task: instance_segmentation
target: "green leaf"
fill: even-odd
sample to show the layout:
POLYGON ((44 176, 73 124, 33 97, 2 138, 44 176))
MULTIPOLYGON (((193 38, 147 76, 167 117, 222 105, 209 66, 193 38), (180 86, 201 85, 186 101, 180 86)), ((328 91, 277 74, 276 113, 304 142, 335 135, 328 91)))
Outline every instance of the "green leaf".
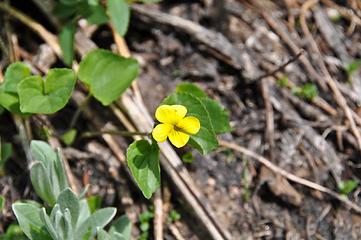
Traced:
POLYGON ((80 16, 83 18, 86 18, 90 24, 102 24, 107 23, 109 19, 106 13, 105 9, 102 4, 100 4, 98 0, 83 0, 81 1, 70 1, 66 3, 64 2, 59 2, 56 6, 54 12, 59 18, 68 21, 75 21, 73 20, 80 16))
POLYGON ((179 220, 180 220, 181 216, 180 213, 179 213, 174 209, 172 209, 169 214, 168 220, 170 223, 175 222, 179 220))
POLYGON ((184 154, 183 153, 182 158, 183 162, 188 163, 192 163, 194 161, 194 157, 192 153, 193 152, 188 152, 184 154))
POLYGON ((141 231, 145 232, 149 230, 150 226, 149 222, 145 222, 141 223, 140 227, 141 231))
POLYGON ((82 238, 90 229, 93 233, 94 232, 99 228, 103 228, 112 220, 116 213, 116 209, 114 208, 103 208, 98 210, 87 219, 84 223, 79 226, 75 232, 75 236, 74 239, 84 239, 82 238))
POLYGON ((102 229, 98 229, 97 232, 97 240, 113 240, 109 234, 104 230, 102 229))
POLYGON ((126 0, 108 0, 107 8, 110 19, 116 30, 121 36, 123 36, 127 33, 130 17, 130 9, 129 5, 126 0))
POLYGON ((40 208, 37 207, 31 204, 25 203, 13 203, 12 208, 21 228, 27 237, 31 239, 32 240, 50 240, 52 239, 49 234, 46 230, 45 226, 40 217, 40 208))
POLYGON ((85 222, 91 215, 91 213, 88 204, 87 199, 83 199, 79 201, 79 215, 76 228, 77 228, 85 222))
POLYGON ((85 0, 60 0, 60 3, 68 5, 72 5, 80 3, 84 1, 85 0))
POLYGON ((361 67, 361 59, 356 59, 354 60, 346 66, 345 70, 348 75, 350 76, 355 72, 361 67))
POLYGON ((73 4, 71 5, 60 2, 57 4, 56 5, 53 12, 59 19, 66 21, 70 21, 74 19, 82 10, 83 9, 87 7, 87 3, 81 2, 72 1, 70 0, 73 4))
POLYGON ((72 226, 76 226, 77 220, 78 219, 80 210, 79 201, 76 195, 72 192, 70 188, 66 188, 68 189, 63 190, 59 196, 57 200, 57 204, 58 203, 63 214, 65 215, 66 209, 68 209, 70 213, 71 217, 71 224, 72 226))
POLYGON ((30 174, 31 181, 34 189, 37 194, 41 199, 45 201, 51 205, 54 205, 56 202, 56 197, 54 193, 53 192, 51 181, 48 175, 45 167, 43 163, 41 162, 37 162, 31 167, 30 174))
POLYGON ((59 151, 55 152, 46 142, 40 141, 32 141, 30 145, 30 149, 34 160, 37 161, 31 168, 30 171, 31 180, 34 188, 37 193, 43 200, 48 202, 49 205, 54 205, 56 200, 61 192, 69 186, 67 180, 61 158, 61 154, 59 151))
POLYGON ((96 5, 89 5, 89 12, 90 12, 89 16, 86 17, 87 21, 91 24, 95 24, 98 25, 107 23, 109 20, 108 16, 107 16, 105 8, 100 4, 96 5))
POLYGON ((303 97, 309 100, 311 100, 318 95, 318 91, 316 85, 311 83, 309 83, 302 86, 302 93, 303 97))
POLYGON ((212 99, 206 98, 208 99, 201 99, 202 102, 205 106, 209 114, 212 124, 213 127, 216 134, 223 133, 231 131, 231 128, 229 122, 229 115, 228 111, 224 108, 216 101, 212 99))
POLYGON ((188 93, 194 95, 195 97, 202 98, 206 98, 208 97, 206 93, 200 88, 196 85, 188 82, 184 82, 179 84, 178 84, 176 88, 176 92, 179 93, 188 93))
POLYGON ((91 213, 93 213, 98 209, 101 207, 102 199, 102 197, 100 196, 90 196, 87 200, 88 205, 91 213))
POLYGON ((4 196, 0 195, 0 213, 1 213, 5 205, 5 200, 4 196))
POLYGON ((4 91, 8 93, 17 93, 17 86, 20 81, 25 78, 30 76, 31 74, 31 69, 25 64, 20 62, 16 62, 16 63, 11 64, 6 70, 4 78, 4 91))
POLYGON ((122 236, 122 240, 131 240, 131 234, 132 224, 128 217, 125 215, 124 215, 114 222, 110 228, 109 233, 113 236, 117 233, 121 234, 122 236))
POLYGON ((5 73, 4 82, 0 87, 0 107, 3 112, 3 108, 4 108, 13 113, 25 116, 20 110, 19 99, 17 92, 17 86, 21 80, 31 75, 31 70, 25 63, 17 62, 12 64, 7 68, 5 73))
POLYGON ((36 140, 32 140, 30 146, 30 150, 34 160, 39 161, 43 163, 45 168, 48 169, 52 168, 51 167, 51 163, 55 161, 57 157, 56 154, 49 144, 43 141, 36 140))
POLYGON ((284 76, 282 77, 277 80, 277 84, 278 86, 283 88, 284 87, 288 87, 289 83, 289 80, 287 76, 284 76))
POLYGON ((142 223, 148 222, 154 217, 154 213, 149 210, 147 210, 143 212, 139 215, 139 221, 142 223))
POLYGON ((208 97, 205 92, 196 85, 191 83, 185 82, 186 83, 181 83, 177 85, 176 90, 177 93, 187 93, 192 95, 198 98, 203 103, 209 114, 210 119, 212 123, 213 128, 216 134, 223 133, 231 131, 231 128, 229 124, 229 115, 225 108, 218 102, 208 97))
POLYGON ((76 23, 72 22, 68 22, 65 26, 64 25, 59 35, 59 41, 61 49, 62 49, 63 57, 65 64, 70 65, 72 64, 74 56, 74 39, 76 28, 76 23))
POLYGON ((292 93, 297 96, 303 98, 307 100, 311 100, 318 95, 318 91, 316 85, 311 83, 307 83, 300 87, 293 87, 292 89, 292 93))
POLYGON ((107 208, 102 208, 96 211, 95 212, 89 219, 90 226, 93 228, 102 228, 106 226, 114 217, 117 211, 116 208, 109 207, 107 208))
POLYGON ((210 117, 210 115, 204 103, 198 98, 188 93, 174 93, 166 98, 161 104, 167 104, 172 105, 179 104, 184 106, 188 109, 187 115, 195 117, 199 119, 201 126, 199 132, 195 135, 191 135, 189 143, 198 150, 201 154, 206 154, 218 147, 218 143, 210 117))
POLYGON ((163 1, 161 0, 139 0, 140 2, 145 3, 157 3, 163 1))
POLYGON ((118 98, 131 84, 138 74, 139 67, 137 61, 131 58, 124 58, 109 51, 97 49, 87 54, 80 64, 79 69, 79 79, 88 85, 89 85, 91 94, 104 105, 108 105, 118 98))
POLYGON ((66 145, 71 146, 74 141, 77 135, 77 130, 75 129, 71 129, 69 130, 62 135, 61 134, 61 139, 66 145))
POLYGON ((65 235, 64 239, 73 239, 73 222, 71 214, 69 209, 67 207, 64 211, 64 224, 65 222, 64 231, 65 235))
POLYGON ((43 207, 40 211, 40 216, 43 222, 44 223, 47 230, 52 237, 54 239, 58 239, 58 235, 49 217, 46 212, 45 208, 43 207))
POLYGON ((20 108, 22 112, 35 113, 51 114, 56 112, 63 108, 67 103, 70 98, 76 81, 76 77, 73 71, 69 69, 51 69, 46 77, 45 81, 39 76, 34 76, 23 79, 18 85, 18 91, 20 102, 20 108))
POLYGON ((15 113, 21 115, 23 114, 20 110, 19 98, 17 94, 5 92, 4 87, 4 85, 0 86, 0 105, 10 112, 13 113, 15 113))
POLYGON ((60 150, 57 150, 56 154, 56 158, 54 162, 54 171, 52 171, 56 174, 52 174, 52 179, 53 187, 57 189, 56 195, 57 193, 57 195, 69 186, 65 172, 61 156, 61 154, 60 150), (59 186, 55 186, 56 183, 59 186))
POLYGON ((54 206, 57 207, 55 212, 54 213, 52 219, 53 224, 54 222, 54 227, 56 231, 59 236, 60 239, 63 239, 65 234, 65 227, 64 216, 61 211, 59 206, 57 205, 54 206))
POLYGON ((358 185, 359 181, 355 180, 348 180, 346 181, 341 181, 338 186, 339 190, 340 193, 344 195, 346 195, 350 193, 354 190, 355 190, 358 185))
POLYGON ((5 234, 1 236, 0 235, 0 240, 28 240, 21 229, 17 224, 12 224, 8 226, 5 234))
POLYGON ((160 185, 160 177, 159 154, 159 150, 158 146, 155 142, 151 145, 145 140, 134 141, 128 148, 127 151, 127 162, 132 174, 143 194, 148 200, 159 187, 160 185))

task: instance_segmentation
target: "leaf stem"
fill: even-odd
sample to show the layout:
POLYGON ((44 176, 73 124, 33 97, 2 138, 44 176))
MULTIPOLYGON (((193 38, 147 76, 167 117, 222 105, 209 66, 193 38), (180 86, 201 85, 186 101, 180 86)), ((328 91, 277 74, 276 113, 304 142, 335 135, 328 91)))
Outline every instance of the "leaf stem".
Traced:
POLYGON ((80 115, 80 114, 88 104, 92 96, 92 95, 93 94, 89 93, 81 104, 80 104, 72 118, 70 123, 69 128, 70 129, 74 128, 75 125, 80 115))
POLYGON ((117 130, 105 130, 103 131, 91 131, 85 132, 81 134, 80 138, 85 138, 97 136, 105 134, 115 135, 126 136, 133 136, 137 135, 142 136, 146 136, 150 135, 150 133, 144 132, 133 132, 117 130))
POLYGON ((27 129, 26 125, 23 118, 15 114, 12 114, 14 122, 17 128, 19 135, 18 135, 26 157, 28 167, 32 160, 32 158, 30 152, 29 145, 30 147, 30 139, 27 133, 29 132, 27 129))

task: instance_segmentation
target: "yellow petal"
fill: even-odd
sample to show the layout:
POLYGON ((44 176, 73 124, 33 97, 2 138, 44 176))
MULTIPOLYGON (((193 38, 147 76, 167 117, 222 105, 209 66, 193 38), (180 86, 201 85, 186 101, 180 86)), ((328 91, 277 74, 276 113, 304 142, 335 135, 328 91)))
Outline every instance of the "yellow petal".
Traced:
POLYGON ((162 142, 166 140, 167 138, 167 137, 172 130, 173 128, 173 126, 169 124, 159 124, 153 129, 152 134, 153 138, 158 142, 162 142))
POLYGON ((179 131, 173 130, 172 130, 168 136, 172 144, 178 148, 180 148, 186 145, 189 140, 190 136, 189 135, 179 131))
POLYGON ((183 119, 176 125, 180 130, 181 131, 188 134, 193 134, 191 135, 198 133, 198 132, 200 129, 200 122, 197 117, 188 116, 190 117, 186 117, 183 119))
POLYGON ((158 107, 155 114, 157 120, 162 123, 166 123, 176 125, 180 120, 184 118, 187 112, 187 108, 181 105, 162 105, 158 107))

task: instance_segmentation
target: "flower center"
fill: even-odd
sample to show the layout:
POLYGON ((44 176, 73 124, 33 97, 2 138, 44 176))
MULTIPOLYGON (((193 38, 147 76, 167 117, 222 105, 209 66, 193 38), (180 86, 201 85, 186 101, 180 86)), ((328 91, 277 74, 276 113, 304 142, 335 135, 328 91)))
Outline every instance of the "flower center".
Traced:
POLYGON ((182 128, 177 127, 179 126, 174 125, 174 130, 176 131, 183 132, 182 128))
POLYGON ((189 135, 191 134, 189 133, 182 128, 178 127, 179 126, 174 125, 173 129, 175 129, 173 130, 179 132, 189 135))

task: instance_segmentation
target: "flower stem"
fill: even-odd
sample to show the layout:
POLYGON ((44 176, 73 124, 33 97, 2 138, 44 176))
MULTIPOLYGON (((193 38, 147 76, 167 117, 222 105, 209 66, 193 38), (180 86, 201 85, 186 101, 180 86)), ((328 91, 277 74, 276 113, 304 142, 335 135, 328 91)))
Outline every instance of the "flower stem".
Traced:
POLYGON ((150 135, 150 133, 144 132, 133 132, 117 130, 105 130, 103 131, 91 131, 85 132, 81 134, 80 138, 85 138, 97 136, 105 134, 115 135, 126 136, 133 136, 137 135, 142 136, 146 136, 150 135))
POLYGON ((89 93, 81 104, 80 104, 72 118, 70 123, 69 128, 70 129, 74 128, 75 125, 79 117, 81 112, 82 112, 89 102, 92 96, 90 93, 89 93))

